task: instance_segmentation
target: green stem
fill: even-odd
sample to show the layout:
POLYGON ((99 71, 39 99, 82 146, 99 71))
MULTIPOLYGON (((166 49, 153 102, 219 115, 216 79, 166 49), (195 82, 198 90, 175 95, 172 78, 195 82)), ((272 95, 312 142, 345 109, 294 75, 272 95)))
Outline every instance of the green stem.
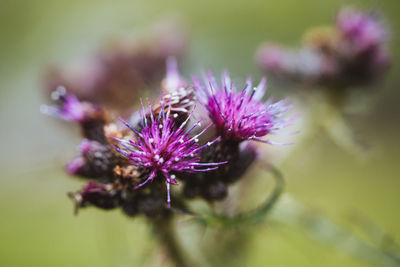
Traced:
POLYGON ((171 216, 156 219, 154 223, 156 233, 162 245, 167 252, 169 257, 176 267, 183 267, 194 266, 189 264, 188 263, 185 254, 180 245, 177 239, 177 236, 175 232, 173 221, 171 216))
POLYGON ((383 266, 394 267, 400 266, 400 261, 399 252, 394 248, 388 250, 378 245, 371 244, 349 230, 331 220, 330 218, 316 212, 311 208, 295 200, 288 195, 286 195, 277 208, 270 216, 270 221, 281 224, 297 227, 317 241, 325 244, 372 264, 383 266))
POLYGON ((238 226, 242 224, 256 223, 262 221, 269 212, 270 212, 277 202, 283 191, 284 187, 284 180, 282 175, 279 170, 274 167, 269 165, 268 171, 272 173, 275 181, 275 186, 271 194, 265 202, 258 207, 252 210, 243 212, 237 214, 232 216, 222 215, 223 214, 217 215, 216 214, 205 216, 198 216, 197 218, 199 222, 203 224, 208 225, 227 227, 233 226, 234 227, 238 226))

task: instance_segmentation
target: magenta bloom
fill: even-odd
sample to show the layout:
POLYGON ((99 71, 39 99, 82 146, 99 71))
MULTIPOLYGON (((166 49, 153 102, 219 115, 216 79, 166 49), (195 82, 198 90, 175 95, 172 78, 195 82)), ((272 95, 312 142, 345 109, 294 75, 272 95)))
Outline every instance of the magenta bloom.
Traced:
POLYGON ((100 107, 92 103, 80 101, 74 94, 68 93, 65 87, 60 86, 50 94, 53 101, 54 101, 58 104, 54 106, 41 105, 41 112, 47 115, 53 116, 66 121, 76 122, 81 123, 99 116, 102 112, 100 107))
POLYGON ((207 110, 210 118, 214 124, 218 134, 223 140, 240 142, 246 140, 254 140, 269 143, 273 142, 261 138, 272 132, 287 126, 292 118, 282 118, 289 108, 285 104, 285 99, 273 104, 271 98, 264 102, 260 102, 266 91, 266 78, 262 79, 257 87, 252 88, 252 81, 248 79, 244 88, 241 92, 237 91, 229 76, 228 72, 224 73, 222 79, 222 87, 218 85, 211 71, 208 76, 204 78, 204 86, 195 76, 193 79, 200 100, 207 110))
POLYGON ((134 188, 137 189, 152 181, 161 174, 165 179, 167 190, 167 202, 169 207, 171 202, 170 193, 170 185, 177 185, 176 173, 184 172, 191 173, 214 170, 220 165, 227 162, 209 163, 200 163, 200 158, 197 154, 205 148, 212 145, 218 138, 202 146, 198 145, 198 137, 207 130, 209 126, 205 127, 201 132, 193 136, 189 136, 190 132, 195 128, 200 125, 200 121, 194 124, 189 130, 185 131, 184 127, 190 119, 192 112, 188 117, 179 127, 175 126, 175 121, 170 117, 171 104, 166 114, 164 111, 164 103, 161 101, 162 108, 158 118, 154 118, 151 108, 149 103, 150 120, 146 118, 144 107, 143 110, 142 123, 143 129, 139 132, 123 121, 126 126, 136 134, 136 140, 126 140, 114 138, 118 142, 121 147, 115 147, 115 149, 128 159, 135 166, 149 170, 149 175, 147 179, 134 188))
POLYGON ((362 52, 366 50, 371 48, 375 48, 375 46, 379 46, 386 41, 387 37, 387 33, 386 29, 381 21, 379 21, 375 16, 355 9, 349 8, 344 8, 338 13, 336 23, 339 30, 342 35, 356 48, 358 52, 362 52))
POLYGON ((46 114, 68 121, 82 121, 85 116, 84 109, 81 103, 76 96, 72 94, 68 94, 64 86, 59 86, 56 90, 52 92, 51 96, 52 100, 59 102, 60 106, 59 107, 42 105, 41 107, 41 111, 46 114))

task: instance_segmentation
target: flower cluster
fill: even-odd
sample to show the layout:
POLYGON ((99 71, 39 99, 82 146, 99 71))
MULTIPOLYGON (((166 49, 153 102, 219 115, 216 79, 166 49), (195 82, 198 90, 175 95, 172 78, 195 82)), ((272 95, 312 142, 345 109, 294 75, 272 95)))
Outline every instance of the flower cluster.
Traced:
POLYGON ((51 94, 57 105, 53 106, 43 106, 43 112, 80 125, 84 137, 79 148, 79 154, 67 164, 66 170, 69 174, 91 179, 82 190, 69 194, 78 208, 93 206, 107 210, 120 207, 127 216, 135 216, 142 213, 149 217, 164 216, 171 212, 171 207, 185 209, 187 198, 200 197, 208 201, 222 200, 226 197, 228 185, 242 177, 257 157, 256 147, 247 142, 252 140, 267 143, 273 143, 264 137, 290 124, 292 118, 284 118, 288 108, 284 100, 273 103, 272 99, 262 100, 266 90, 266 79, 262 79, 258 86, 253 87, 250 78, 242 90, 237 90, 227 72, 223 73, 222 84, 218 84, 211 72, 206 76, 203 83, 194 77, 192 86, 179 75, 176 59, 168 58, 166 76, 161 82, 162 92, 160 102, 152 106, 148 98, 145 106, 141 100, 141 109, 128 116, 118 116, 118 111, 104 108, 90 102, 80 100, 63 87, 59 87, 51 94), (198 115, 196 101, 207 110, 209 119, 193 120, 198 115), (183 190, 172 190, 173 186, 182 184, 183 190), (202 120, 209 120, 210 124, 202 125, 202 120))
POLYGON ((386 45, 388 37, 388 31, 384 24, 377 16, 351 8, 345 7, 338 13, 334 27, 322 27, 313 29, 306 33, 304 46, 298 50, 293 50, 272 44, 265 44, 260 47, 257 54, 258 64, 263 71, 277 76, 281 78, 299 81, 308 85, 320 86, 334 89, 339 88, 343 89, 356 86, 364 86, 381 78, 386 72, 390 64, 390 58, 386 45))

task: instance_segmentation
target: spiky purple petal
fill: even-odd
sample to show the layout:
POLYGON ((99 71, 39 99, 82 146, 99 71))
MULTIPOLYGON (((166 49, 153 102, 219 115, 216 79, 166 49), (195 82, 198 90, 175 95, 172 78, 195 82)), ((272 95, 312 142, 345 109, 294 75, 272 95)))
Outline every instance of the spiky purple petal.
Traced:
POLYGON ((211 72, 204 76, 204 85, 196 77, 192 78, 196 88, 200 99, 207 110, 210 118, 214 124, 221 138, 227 140, 239 141, 250 140, 263 137, 276 130, 284 127, 284 116, 288 109, 284 100, 274 103, 268 99, 266 103, 260 102, 266 91, 266 80, 264 77, 256 87, 252 87, 252 83, 250 77, 247 81, 242 91, 238 92, 227 71, 225 71, 222 77, 221 87, 218 84, 214 76, 211 72))
MULTIPOLYGON (((112 138, 117 141, 120 146, 114 148, 129 160, 133 165, 148 169, 150 173, 147 179, 135 187, 135 190, 145 185, 155 179, 157 175, 161 175, 165 178, 167 187, 167 201, 169 207, 170 205, 170 185, 176 185, 177 181, 174 173, 184 172, 191 173, 213 170, 226 162, 210 163, 199 163, 200 159, 198 153, 206 147, 212 145, 216 140, 209 142, 205 145, 201 146, 198 145, 198 138, 205 130, 194 136, 189 135, 190 131, 195 127, 199 126, 199 121, 190 129, 185 132, 184 127, 192 115, 192 111, 186 120, 179 127, 175 127, 175 121, 168 116, 170 109, 170 104, 166 115, 163 107, 157 119, 152 116, 150 122, 145 118, 146 114, 143 106, 142 115, 142 123, 143 128, 140 133, 135 130, 125 122, 124 123, 128 128, 135 132, 137 138, 128 141, 116 138, 112 138)), ((162 101, 160 105, 165 105, 162 101)))

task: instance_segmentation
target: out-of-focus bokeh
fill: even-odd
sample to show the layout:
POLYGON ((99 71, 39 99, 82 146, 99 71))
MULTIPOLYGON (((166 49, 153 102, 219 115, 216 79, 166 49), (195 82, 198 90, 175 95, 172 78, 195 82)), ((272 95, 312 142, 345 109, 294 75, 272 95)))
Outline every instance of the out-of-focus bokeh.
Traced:
MULTIPOLYGON (((233 76, 243 80, 248 74, 258 79, 261 75, 254 62, 254 54, 260 42, 271 41, 296 46, 305 30, 311 26, 331 24, 340 7, 351 4, 361 8, 378 10, 383 14, 392 30, 389 44, 393 57, 393 65, 385 82, 369 92, 369 108, 350 122, 355 132, 370 144, 370 151, 367 157, 357 157, 335 145, 326 135, 320 134, 299 149, 295 149, 279 167, 285 175, 288 191, 295 198, 321 212, 336 222, 344 225, 351 224, 355 213, 373 222, 395 239, 400 242, 400 141, 400 105, 399 38, 400 20, 398 16, 399 0, 351 1, 324 0, 238 1, 103 1, 1 0, 0 5, 0 138, 1 142, 0 159, 1 178, 0 183, 0 266, 140 266, 153 263, 156 241, 151 238, 151 229, 144 219, 128 219, 119 212, 105 212, 90 208, 73 217, 72 204, 65 192, 77 190, 83 183, 66 175, 62 169, 66 161, 76 152, 73 148, 79 143, 77 130, 41 114, 39 108, 44 99, 40 83, 44 71, 51 63, 64 64, 88 55, 108 41, 121 36, 132 38, 144 36, 152 24, 171 18, 183 21, 191 33, 188 54, 181 69, 185 77, 209 68, 219 71, 227 67, 233 76)), ((312 239, 298 228, 287 226, 270 227, 266 224, 257 227, 245 248, 242 266, 370 266, 368 262, 352 257, 343 250, 338 250, 312 239)), ((279 88, 278 84, 270 83, 270 92, 280 96, 290 94, 290 90, 279 88)))

